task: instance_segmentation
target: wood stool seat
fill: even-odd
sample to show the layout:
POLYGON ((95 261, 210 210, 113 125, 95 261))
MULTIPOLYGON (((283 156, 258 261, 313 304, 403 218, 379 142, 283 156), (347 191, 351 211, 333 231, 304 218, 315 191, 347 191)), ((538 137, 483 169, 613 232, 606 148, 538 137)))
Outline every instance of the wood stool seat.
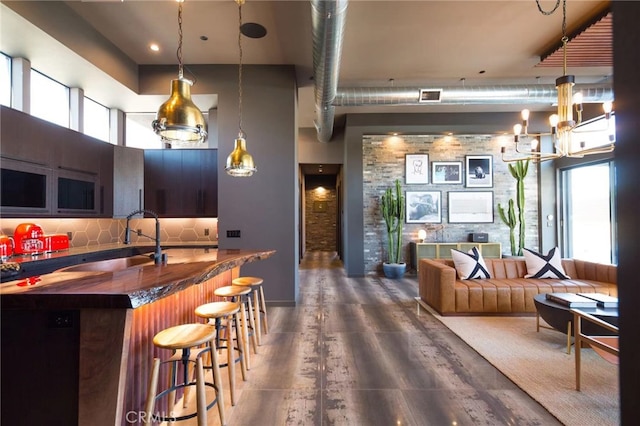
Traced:
POLYGON ((258 277, 254 277, 247 276, 243 277, 238 277, 232 280, 232 285, 245 286, 258 286, 263 284, 263 279, 258 277))
POLYGON ((198 346, 209 342, 213 340, 216 334, 215 328, 202 324, 185 324, 172 327, 161 331, 154 336, 153 341, 154 345, 162 348, 175 350, 188 348, 198 346))
POLYGON ((226 425, 223 398, 217 352, 215 345, 216 329, 210 324, 185 324, 168 328, 157 333, 153 339, 154 345, 160 348, 172 350, 173 354, 169 359, 163 362, 158 358, 154 358, 149 382, 147 398, 145 405, 145 424, 150 424, 155 421, 178 421, 190 419, 197 416, 197 426, 207 426, 207 410, 218 404, 221 425, 226 425), (175 394, 177 390, 184 389, 186 398, 186 390, 192 386, 196 386, 196 412, 178 417, 170 416, 159 416, 154 413, 155 401, 168 395, 168 401, 170 413, 172 412, 175 404, 175 394), (160 368, 161 363, 167 363, 171 365, 171 382, 169 388, 157 392, 160 368), (205 382, 203 359, 202 355, 210 353, 213 376, 213 383, 205 382), (208 405, 206 399, 206 386, 212 387, 215 391, 215 397, 208 405), (196 367, 194 380, 189 380, 189 362, 195 363, 196 367), (177 379, 178 363, 182 363, 183 381, 178 384, 177 379))
POLYGON ((252 291, 250 287, 246 287, 236 286, 229 285, 229 286, 220 287, 214 290, 214 295, 225 298, 232 297, 238 297, 243 296, 248 294, 252 291))
POLYGON ((239 286, 250 287, 253 292, 254 313, 256 325, 256 332, 258 345, 261 345, 262 330, 264 334, 268 334, 268 324, 266 306, 263 287, 263 279, 259 277, 247 276, 239 277, 232 280, 232 286, 239 286))
POLYGON ((213 302, 198 306, 195 311, 196 315, 203 318, 210 318, 212 319, 226 317, 233 314, 238 313, 240 309, 240 305, 238 303, 230 302, 213 302))
POLYGON ((243 334, 239 328, 239 321, 238 317, 241 307, 240 303, 225 301, 218 301, 205 304, 199 306, 195 309, 195 313, 198 317, 207 319, 215 325, 216 335, 216 347, 218 350, 223 349, 227 349, 227 362, 218 365, 222 368, 228 368, 230 390, 231 396, 231 403, 234 407, 236 403, 235 381, 236 383, 235 364, 240 361, 243 381, 247 381, 246 372, 247 370, 245 357, 246 347, 243 334), (226 326, 223 327, 226 332, 226 346, 220 346, 220 340, 223 329, 222 320, 226 318, 226 326), (238 345, 234 345, 234 331, 236 340, 238 345), (238 351, 238 357, 234 356, 234 351, 238 351))

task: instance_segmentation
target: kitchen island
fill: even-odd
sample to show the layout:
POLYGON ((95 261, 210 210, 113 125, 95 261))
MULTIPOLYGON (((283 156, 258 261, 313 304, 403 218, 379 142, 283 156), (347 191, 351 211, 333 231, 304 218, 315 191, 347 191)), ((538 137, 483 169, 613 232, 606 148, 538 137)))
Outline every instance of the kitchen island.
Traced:
POLYGON ((207 248, 172 248, 165 251, 168 256, 166 264, 157 265, 138 254, 136 262, 114 262, 104 261, 74 265, 51 273, 0 284, 0 304, 2 312, 2 392, 3 398, 1 418, 9 424, 43 424, 116 425, 137 423, 144 403, 151 362, 154 357, 166 358, 169 354, 154 347, 152 337, 162 329, 175 325, 198 321, 193 311, 197 305, 216 300, 213 291, 237 277, 243 264, 269 258, 275 251, 223 250, 207 248))

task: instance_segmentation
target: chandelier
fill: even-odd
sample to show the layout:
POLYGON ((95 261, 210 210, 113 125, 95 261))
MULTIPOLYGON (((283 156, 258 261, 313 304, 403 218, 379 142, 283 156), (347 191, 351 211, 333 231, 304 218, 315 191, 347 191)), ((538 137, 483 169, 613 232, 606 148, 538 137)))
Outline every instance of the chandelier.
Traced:
POLYGON ((242 24, 242 4, 244 4, 244 0, 235 0, 238 5, 239 20, 238 35, 239 58, 238 77, 238 94, 239 100, 238 127, 239 129, 238 136, 235 140, 235 148, 227 158, 225 169, 229 175, 236 177, 248 177, 253 175, 257 170, 253 159, 246 149, 246 144, 245 135, 242 126, 242 48, 242 34, 241 30, 242 24))
POLYGON ((171 94, 169 99, 161 105, 152 124, 153 131, 160 136, 162 141, 170 146, 192 146, 204 143, 207 137, 207 125, 201 110, 192 102, 190 89, 193 83, 183 77, 182 48, 182 9, 184 0, 179 0, 178 14, 179 40, 177 54, 179 68, 178 78, 171 81, 171 94))
MULTIPOLYGON (((528 130, 529 110, 525 109, 521 111, 522 124, 516 124, 513 128, 514 133, 515 151, 521 155, 515 158, 505 158, 506 146, 501 147, 502 161, 507 162, 513 162, 521 160, 530 160, 536 162, 551 160, 562 157, 582 158, 586 155, 608 153, 614 151, 615 143, 611 123, 613 114, 611 101, 603 103, 604 116, 598 117, 604 119, 605 124, 599 128, 587 128, 582 121, 583 103, 583 96, 581 92, 573 93, 576 77, 567 74, 567 44, 569 39, 566 34, 566 0, 562 0, 562 29, 563 75, 555 80, 558 98, 557 105, 557 114, 553 114, 549 117, 550 133, 539 133, 538 136, 550 136, 553 143, 553 152, 546 153, 541 151, 538 139, 529 135, 528 130), (589 148, 582 139, 578 144, 575 140, 579 134, 585 133, 604 132, 608 132, 608 141, 604 144, 589 148), (522 147, 523 142, 527 142, 528 149, 522 147), (574 120, 574 108, 576 115, 574 120)), ((543 15, 550 15, 558 8, 561 0, 557 0, 554 8, 550 11, 545 11, 541 8, 539 0, 535 0, 539 10, 543 15)))

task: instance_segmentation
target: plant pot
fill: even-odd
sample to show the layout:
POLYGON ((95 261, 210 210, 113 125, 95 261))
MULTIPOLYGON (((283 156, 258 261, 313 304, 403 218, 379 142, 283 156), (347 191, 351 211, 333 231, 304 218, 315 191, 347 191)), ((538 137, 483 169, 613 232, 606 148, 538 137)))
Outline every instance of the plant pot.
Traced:
POLYGON ((396 279, 397 278, 402 278, 406 271, 406 263, 388 263, 384 262, 383 265, 383 271, 386 278, 396 279))

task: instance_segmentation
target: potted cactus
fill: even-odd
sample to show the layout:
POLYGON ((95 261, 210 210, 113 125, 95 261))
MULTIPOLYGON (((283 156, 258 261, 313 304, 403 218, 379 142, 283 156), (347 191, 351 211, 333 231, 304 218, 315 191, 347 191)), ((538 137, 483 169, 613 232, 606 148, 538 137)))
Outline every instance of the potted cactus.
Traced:
POLYGON ((514 163, 508 165, 509 171, 516 181, 516 201, 518 213, 517 219, 513 199, 509 199, 506 212, 502 205, 498 203, 498 212, 501 219, 510 228, 510 243, 512 256, 523 256, 523 250, 525 243, 525 215, 524 204, 525 200, 524 195, 524 179, 527 175, 529 164, 529 160, 519 160, 514 163), (519 233, 518 244, 516 247, 515 238, 515 226, 519 224, 519 233))
POLYGON ((403 276, 406 270, 406 263, 401 262, 402 246, 402 242, 403 236, 402 231, 405 214, 405 200, 401 190, 400 181, 396 179, 394 187, 387 188, 381 199, 381 210, 386 226, 388 238, 387 251, 388 261, 383 263, 383 269, 384 273, 387 278, 399 278, 403 276))

